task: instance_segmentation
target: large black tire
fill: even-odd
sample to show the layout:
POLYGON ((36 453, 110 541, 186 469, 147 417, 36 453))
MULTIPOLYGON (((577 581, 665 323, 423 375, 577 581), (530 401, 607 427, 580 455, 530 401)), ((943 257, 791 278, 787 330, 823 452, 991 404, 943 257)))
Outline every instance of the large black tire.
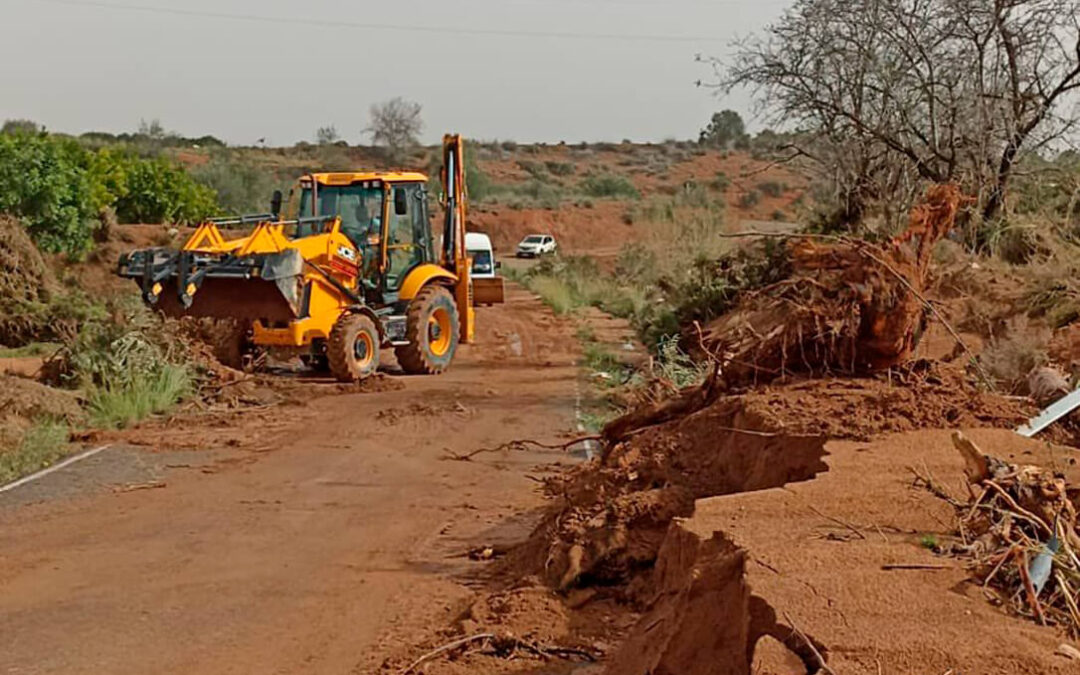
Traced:
POLYGON ((337 380, 344 382, 355 382, 371 376, 377 371, 379 363, 379 347, 381 339, 375 323, 370 317, 360 314, 347 313, 340 317, 331 331, 327 346, 327 357, 330 371, 337 380))
POLYGON ((422 289, 411 302, 407 311, 405 338, 409 343, 395 348, 395 354, 402 369, 408 374, 440 374, 448 368, 454 357, 459 341, 459 318, 458 309, 451 293, 443 286, 429 286, 422 289))

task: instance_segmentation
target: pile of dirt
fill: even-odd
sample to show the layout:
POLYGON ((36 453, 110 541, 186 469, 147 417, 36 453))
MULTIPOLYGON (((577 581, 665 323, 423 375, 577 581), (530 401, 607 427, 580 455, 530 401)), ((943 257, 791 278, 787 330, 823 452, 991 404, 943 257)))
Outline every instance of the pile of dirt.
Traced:
POLYGON ((0 450, 13 448, 17 446, 23 434, 34 421, 42 419, 62 419, 73 425, 83 419, 78 396, 73 392, 51 388, 32 380, 0 373, 0 450))
POLYGON ((773 427, 792 433, 820 435, 840 439, 866 440, 883 434, 929 428, 969 427, 992 427, 1015 428, 1037 411, 1035 405, 1028 401, 987 392, 961 365, 929 361, 917 361, 887 373, 869 377, 828 379, 798 379, 774 383, 749 392, 741 397, 747 410, 768 420, 773 427))
POLYGON ((0 345, 19 346, 31 340, 40 329, 43 318, 40 308, 46 305, 57 289, 57 282, 46 262, 21 224, 12 217, 0 215, 0 345))
POLYGON ((703 410, 639 432, 628 440, 610 445, 598 463, 586 465, 548 483, 547 491, 560 499, 525 544, 510 557, 510 562, 540 576, 547 585, 563 590, 582 585, 627 583, 652 566, 672 520, 693 514, 695 499, 782 486, 790 482, 808 480, 827 468, 823 462, 825 438, 817 436, 793 435, 778 432, 767 419, 746 409, 742 400, 734 397, 703 410))
POLYGON ((881 371, 909 360, 926 323, 926 305, 922 296, 928 286, 932 247, 953 228, 959 206, 966 200, 954 185, 936 185, 928 191, 925 201, 913 210, 907 232, 883 246, 847 238, 800 238, 790 247, 791 277, 743 297, 734 309, 707 325, 701 338, 705 348, 712 353, 726 388, 739 387, 770 381, 791 372, 818 374, 857 374, 881 371))

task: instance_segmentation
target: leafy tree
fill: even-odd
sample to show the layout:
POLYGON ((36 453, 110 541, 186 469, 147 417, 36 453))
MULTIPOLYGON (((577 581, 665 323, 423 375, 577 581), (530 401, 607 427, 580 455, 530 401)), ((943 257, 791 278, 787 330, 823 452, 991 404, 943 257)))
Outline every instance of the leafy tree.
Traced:
POLYGON ((40 135, 0 134, 0 212, 9 213, 21 219, 39 247, 48 252, 65 252, 75 255, 83 254, 90 247, 93 220, 96 215, 93 206, 93 191, 87 165, 87 154, 76 141, 40 135))
POLYGON ((371 120, 366 130, 375 145, 386 148, 388 156, 392 161, 402 161, 405 151, 419 144, 419 135, 424 127, 421 116, 422 108, 420 104, 398 97, 394 98, 371 106, 370 111, 371 120))
POLYGON ((747 138, 745 124, 739 113, 733 110, 727 109, 714 114, 706 128, 700 132, 699 140, 701 144, 725 149, 729 149, 747 138))

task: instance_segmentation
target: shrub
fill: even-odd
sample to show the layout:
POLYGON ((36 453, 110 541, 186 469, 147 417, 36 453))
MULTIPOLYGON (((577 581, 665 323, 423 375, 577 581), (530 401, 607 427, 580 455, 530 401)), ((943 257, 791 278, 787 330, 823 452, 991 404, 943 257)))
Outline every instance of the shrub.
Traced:
POLYGON ((535 179, 543 179, 547 177, 546 169, 544 165, 534 160, 517 160, 517 166, 535 179))
POLYGON ((753 207, 760 203, 761 195, 757 190, 751 190, 746 192, 740 197, 739 204, 740 207, 745 209, 753 207))
POLYGON ((757 190, 769 197, 776 198, 780 197, 787 189, 786 184, 775 181, 765 181, 757 185, 757 190))
POLYGON ((162 158, 136 162, 129 168, 127 178, 127 193, 116 200, 117 215, 123 222, 146 223, 192 223, 201 221, 219 212, 213 190, 197 182, 181 168, 162 158))
POLYGON ((984 371, 998 386, 1010 393, 1025 393, 1028 375, 1036 368, 1046 364, 1048 360, 1044 344, 1031 336, 1025 335, 993 340, 979 355, 979 360, 984 371))
POLYGON ((224 157, 218 157, 205 164, 191 169, 190 173, 197 182, 213 190, 222 209, 232 214, 262 213, 267 211, 273 190, 281 187, 281 182, 274 173, 245 162, 231 161, 224 157))
POLYGON ((580 184, 581 191, 588 196, 596 198, 623 198, 636 199, 640 197, 640 193, 630 180, 624 176, 609 174, 602 174, 586 177, 580 184))
POLYGON ((723 172, 718 172, 709 184, 709 185, 713 190, 720 191, 726 190, 731 184, 731 182, 727 175, 723 172))
POLYGON ((573 175, 576 171, 574 164, 567 162, 548 161, 544 163, 547 170, 553 175, 563 177, 573 175))

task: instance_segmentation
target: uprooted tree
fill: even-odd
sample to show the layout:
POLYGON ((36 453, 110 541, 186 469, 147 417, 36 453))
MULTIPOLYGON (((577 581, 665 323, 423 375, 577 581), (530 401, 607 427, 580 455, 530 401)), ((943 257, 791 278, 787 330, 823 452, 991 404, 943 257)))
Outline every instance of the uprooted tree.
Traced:
POLYGON ((830 374, 868 374, 882 371, 909 361, 933 309, 924 297, 934 245, 953 229, 962 206, 969 201, 954 184, 932 185, 922 202, 912 209, 905 232, 882 245, 850 237, 795 234, 776 234, 787 242, 788 276, 751 293, 743 294, 729 311, 697 330, 696 340, 711 363, 709 373, 702 385, 684 389, 676 397, 641 408, 609 423, 604 429, 605 439, 617 443, 635 430, 703 408, 726 393, 796 373, 815 376, 830 374))
POLYGON ((1000 217, 1016 166, 1026 156, 1070 135, 1078 121, 1067 109, 1080 85, 1080 0, 800 0, 763 33, 738 43, 734 59, 727 64, 713 59, 723 91, 746 86, 758 95, 762 114, 779 124, 806 132, 786 147, 790 157, 807 158, 833 186, 837 228, 853 228, 875 207, 898 224, 924 182, 955 182, 978 199, 978 213, 985 222, 1000 217))

